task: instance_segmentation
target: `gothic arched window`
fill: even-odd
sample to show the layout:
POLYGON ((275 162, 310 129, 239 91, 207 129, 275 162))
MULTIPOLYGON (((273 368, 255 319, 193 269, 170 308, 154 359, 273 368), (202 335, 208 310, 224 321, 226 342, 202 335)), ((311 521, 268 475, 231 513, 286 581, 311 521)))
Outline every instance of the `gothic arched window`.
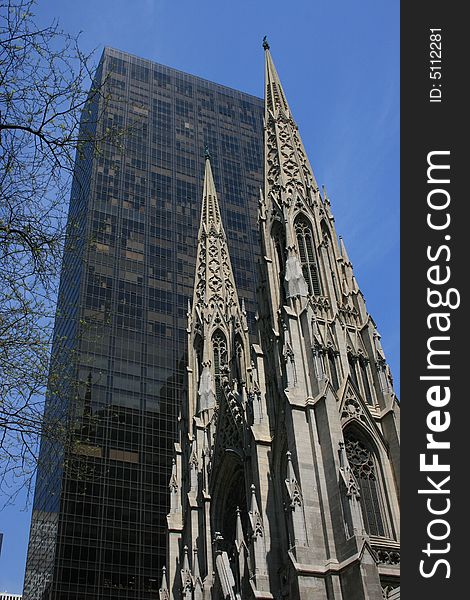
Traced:
POLYGON ((196 335, 194 341, 194 349, 196 357, 196 364, 197 372, 194 374, 197 382, 201 376, 203 368, 202 369, 203 349, 203 344, 202 339, 200 335, 196 335))
POLYGON ((216 331, 213 336, 212 340, 214 363, 214 375, 216 395, 218 401, 220 402, 220 398, 222 387, 222 369, 227 363, 227 345, 225 336, 220 331, 216 331))
POLYGON ((331 274, 331 279, 333 284, 333 288, 337 302, 339 300, 338 289, 338 284, 336 274, 336 262, 332 263, 332 248, 333 246, 331 238, 331 234, 329 228, 326 223, 325 219, 322 219, 320 225, 323 241, 323 245, 328 248, 326 255, 329 270, 331 274))
POLYGON ((279 222, 275 222, 272 228, 271 233, 275 253, 274 257, 275 265, 275 270, 278 276, 278 285, 280 296, 280 301, 281 303, 285 302, 284 274, 285 272, 285 237, 279 222))
POLYGON ((334 350, 330 347, 327 352, 329 367, 331 383, 335 390, 339 390, 339 382, 337 369, 336 362, 336 358, 334 350))
POLYGON ((349 465, 360 487, 360 500, 363 518, 366 531, 371 535, 380 536, 385 536, 386 532, 383 514, 380 474, 377 461, 376 456, 368 443, 351 433, 350 433, 345 435, 345 445, 346 453, 349 465))
POLYGON ((364 392, 367 403, 372 405, 373 403, 372 395, 370 386, 369 381, 367 369, 367 359, 363 356, 359 356, 359 363, 364 392))
POLYGON ((350 352, 348 352, 348 363, 351 377, 357 389, 359 390, 359 386, 357 377, 356 364, 356 356, 355 356, 350 352))
POLYGON ((245 378, 245 367, 244 352, 243 343, 240 337, 238 335, 235 340, 235 375, 237 380, 239 384, 243 382, 245 378))
POLYGON ((308 286, 310 295, 320 295, 321 293, 319 276, 312 230, 309 221, 302 215, 295 220, 295 230, 303 274, 308 286))

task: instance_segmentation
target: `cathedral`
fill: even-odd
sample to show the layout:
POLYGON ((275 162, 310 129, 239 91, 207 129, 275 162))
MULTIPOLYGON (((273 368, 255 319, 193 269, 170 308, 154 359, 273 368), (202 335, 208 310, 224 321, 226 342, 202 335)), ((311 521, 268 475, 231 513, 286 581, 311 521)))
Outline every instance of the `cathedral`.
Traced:
POLYGON ((399 599, 399 407, 375 322, 368 313, 343 240, 337 236, 327 191, 319 190, 265 40, 265 175, 259 202, 260 242, 262 246, 256 331, 249 331, 243 299, 238 298, 208 150, 206 156, 193 300, 188 307, 187 345, 188 351, 186 395, 182 400, 169 492, 167 566, 163 573, 159 600, 366 600, 399 599))

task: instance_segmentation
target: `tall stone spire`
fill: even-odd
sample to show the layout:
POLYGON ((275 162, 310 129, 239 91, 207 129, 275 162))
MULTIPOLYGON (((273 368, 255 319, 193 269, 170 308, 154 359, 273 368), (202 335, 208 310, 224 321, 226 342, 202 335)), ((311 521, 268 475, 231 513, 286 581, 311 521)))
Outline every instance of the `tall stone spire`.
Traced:
POLYGON ((206 149, 205 158, 205 169, 200 227, 199 229, 196 268, 196 277, 193 301, 193 311, 198 307, 206 307, 218 308, 222 311, 238 303, 234 279, 227 246, 226 235, 222 223, 219 205, 212 170, 210 156, 206 149))
POLYGON ((290 115, 290 111, 285 94, 278 75, 270 53, 270 47, 265 37, 263 41, 263 46, 265 50, 265 73, 266 95, 266 104, 265 108, 275 114, 278 106, 288 114, 290 115))
MULTIPOLYGON (((273 283, 282 271, 283 285, 287 299, 295 297, 320 296, 322 291, 318 282, 318 260, 314 258, 315 251, 306 248, 298 243, 295 222, 300 210, 312 223, 319 222, 318 208, 324 206, 313 173, 290 109, 281 83, 270 53, 269 45, 265 40, 263 44, 265 51, 265 169, 264 192, 260 209, 260 221, 267 221, 263 234, 266 241, 276 229, 281 235, 274 243, 277 248, 278 259, 274 258, 274 264, 281 262, 277 267, 278 275, 273 274, 273 283), (280 247, 282 237, 282 252, 280 247)), ((274 297, 274 304, 272 310, 275 315, 282 299, 274 297)), ((320 242, 318 234, 316 244, 320 242)))
MULTIPOLYGON (((188 323, 189 343, 189 366, 195 377, 191 381, 189 398, 190 402, 188 415, 191 429, 191 416, 205 413, 208 418, 216 405, 217 390, 221 390, 222 372, 229 365, 234 324, 240 324, 241 329, 246 329, 246 321, 237 296, 234 277, 229 255, 226 235, 223 227, 217 193, 212 170, 210 155, 206 146, 205 153, 205 169, 200 224, 198 240, 195 281, 192 308, 188 323)), ((245 335, 245 356, 249 353, 248 339, 245 335)))
POLYGON ((289 192, 291 196, 290 201, 295 200, 292 196, 297 189, 301 195, 305 196, 305 187, 318 191, 318 187, 290 109, 270 52, 269 44, 265 41, 263 45, 265 52, 265 103, 266 151, 267 169, 265 173, 265 199, 273 187, 281 186, 281 192, 288 192, 284 200, 289 202, 289 192))
MULTIPOLYGON (((393 448, 389 454, 374 455, 375 464, 393 477, 398 472, 398 436, 395 421, 398 417, 398 406, 387 385, 387 368, 379 357, 374 323, 367 311, 355 279, 352 265, 343 240, 338 240, 329 198, 325 190, 320 193, 284 91, 272 59, 269 45, 265 39, 265 179, 260 201, 259 220, 263 243, 263 301, 260 319, 260 337, 268 378, 277 375, 276 388, 268 390, 267 405, 277 407, 277 412, 269 411, 270 427, 275 432, 272 456, 282 452, 279 462, 282 470, 284 507, 288 551, 297 563, 293 570, 286 566, 288 589, 281 595, 288 597, 303 597, 328 598, 323 582, 313 574, 306 587, 299 575, 301 565, 313 564, 320 565, 332 564, 331 560, 356 562, 355 570, 360 578, 368 559, 363 552, 362 529, 373 537, 375 529, 368 520, 376 518, 382 533, 389 527, 384 545, 388 548, 399 547, 395 530, 399 510, 394 483, 385 488, 390 510, 375 511, 363 484, 356 497, 351 492, 350 481, 335 452, 328 456, 324 453, 324 440, 333 448, 344 448, 344 464, 349 460, 354 464, 356 450, 362 442, 355 435, 367 420, 367 430, 360 434, 371 443, 367 448, 393 448), (307 422, 312 424, 319 436, 306 441, 311 432, 307 422), (340 490, 330 474, 340 473, 340 490), (335 556, 335 548, 342 548, 335 556)), ((363 582, 365 598, 381 598, 380 571, 375 570, 363 582)), ((331 595, 338 599, 354 595, 344 576, 345 593, 336 591, 331 595)), ((260 539, 253 536, 255 557, 262 556, 260 539)), ((272 521, 263 515, 263 527, 273 527, 272 521)), ((339 578, 344 578, 340 567, 339 578)))

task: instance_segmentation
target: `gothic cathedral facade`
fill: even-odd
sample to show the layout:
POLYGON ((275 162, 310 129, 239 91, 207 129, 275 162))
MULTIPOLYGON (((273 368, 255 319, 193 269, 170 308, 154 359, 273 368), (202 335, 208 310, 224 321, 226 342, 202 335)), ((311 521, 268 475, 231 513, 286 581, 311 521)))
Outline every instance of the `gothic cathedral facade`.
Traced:
POLYGON ((260 271, 256 342, 251 344, 243 302, 238 297, 208 154, 206 160, 193 301, 188 308, 187 394, 182 403, 170 488, 170 512, 168 516, 168 559, 160 590, 160 600, 378 600, 399 598, 399 407, 376 326, 368 313, 342 238, 337 238, 328 195, 319 190, 265 40, 265 181, 258 208, 263 260, 260 271))

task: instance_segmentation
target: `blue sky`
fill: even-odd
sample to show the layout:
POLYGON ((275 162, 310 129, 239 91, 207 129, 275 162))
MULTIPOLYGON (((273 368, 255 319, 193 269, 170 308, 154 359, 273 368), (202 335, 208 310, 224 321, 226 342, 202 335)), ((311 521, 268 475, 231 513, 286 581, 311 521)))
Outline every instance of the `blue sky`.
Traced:
MULTIPOLYGON (((273 57, 318 182, 325 185, 331 200, 338 233, 342 235, 369 309, 382 335, 382 342, 399 392, 399 1, 306 0, 286 2, 275 0, 207 0, 38 0, 35 13, 41 25, 57 19, 64 30, 74 34, 82 30, 82 47, 87 50, 97 48, 97 59, 105 44, 258 96, 263 96, 264 58, 261 43, 263 35, 268 35, 273 57)), ((20 501, 0 513, 0 530, 5 534, 0 562, 0 591, 21 592, 29 528, 30 510, 20 501)))

